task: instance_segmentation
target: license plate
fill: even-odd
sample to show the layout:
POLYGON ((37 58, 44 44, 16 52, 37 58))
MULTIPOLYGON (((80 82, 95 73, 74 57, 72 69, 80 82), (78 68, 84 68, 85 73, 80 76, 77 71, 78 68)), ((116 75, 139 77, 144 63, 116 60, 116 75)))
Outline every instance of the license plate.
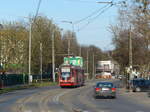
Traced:
POLYGON ((108 88, 102 88, 102 90, 106 91, 110 89, 108 88))

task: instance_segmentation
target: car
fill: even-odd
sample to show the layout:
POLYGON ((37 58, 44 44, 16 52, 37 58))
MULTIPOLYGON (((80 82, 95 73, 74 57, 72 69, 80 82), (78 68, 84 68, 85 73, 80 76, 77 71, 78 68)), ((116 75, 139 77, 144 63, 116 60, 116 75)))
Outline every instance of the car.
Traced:
POLYGON ((123 76, 121 74, 120 76, 119 74, 118 79, 122 80, 123 76))
POLYGON ((131 81, 130 83, 132 91, 135 92, 145 92, 149 91, 150 87, 150 80, 142 79, 144 78, 136 78, 132 80, 131 81))
POLYGON ((94 98, 98 99, 96 98, 100 97, 107 97, 116 98, 116 88, 112 82, 97 82, 95 86, 94 87, 94 98))

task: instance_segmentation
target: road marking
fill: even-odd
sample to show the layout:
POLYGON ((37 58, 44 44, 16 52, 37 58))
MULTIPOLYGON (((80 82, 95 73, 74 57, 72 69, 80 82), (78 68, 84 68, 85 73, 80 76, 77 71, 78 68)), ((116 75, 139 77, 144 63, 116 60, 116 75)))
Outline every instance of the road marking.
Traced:
POLYGON ((73 109, 73 112, 89 112, 91 111, 81 109, 77 108, 79 109, 73 109))
POLYGON ((26 110, 23 112, 32 112, 32 110, 26 110))
POLYGON ((138 112, 143 112, 145 111, 139 110, 135 111, 138 112))
POLYGON ((70 91, 67 91, 63 92, 53 97, 53 101, 55 104, 59 104, 59 101, 60 97, 69 92, 70 91))
POLYGON ((65 110, 61 110, 58 112, 67 112, 65 110))

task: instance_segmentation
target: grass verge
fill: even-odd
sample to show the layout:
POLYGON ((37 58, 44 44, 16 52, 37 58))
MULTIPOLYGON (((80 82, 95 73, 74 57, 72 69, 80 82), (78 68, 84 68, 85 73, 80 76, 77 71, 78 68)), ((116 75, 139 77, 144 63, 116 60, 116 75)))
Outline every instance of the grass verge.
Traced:
POLYGON ((56 85, 59 83, 49 82, 41 82, 43 83, 37 82, 39 83, 32 83, 28 85, 20 85, 9 87, 4 88, 0 89, 0 94, 11 92, 17 90, 19 90, 31 88, 36 88, 41 87, 52 86, 56 85))

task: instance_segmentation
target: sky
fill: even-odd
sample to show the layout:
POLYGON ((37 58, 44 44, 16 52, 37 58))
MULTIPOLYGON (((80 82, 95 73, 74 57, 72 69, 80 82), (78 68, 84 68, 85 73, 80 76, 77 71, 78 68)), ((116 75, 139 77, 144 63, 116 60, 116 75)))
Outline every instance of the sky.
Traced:
MULTIPOLYGON (((72 26, 71 24, 62 22, 63 21, 71 21, 74 23, 77 21, 90 15, 97 10, 105 7, 109 7, 108 4, 100 4, 96 2, 99 1, 110 1, 108 0, 42 0, 39 11, 39 15, 47 16, 49 19, 53 19, 54 23, 58 25, 59 27, 63 29, 64 33, 67 30, 72 30, 72 26)), ((74 32, 76 33, 78 42, 83 45, 94 45, 102 49, 103 50, 110 50, 114 48, 111 41, 112 39, 112 35, 108 26, 117 24, 117 6, 113 6, 107 9, 107 10, 97 17, 96 16, 96 15, 92 16, 93 18, 89 18, 77 24, 74 24, 74 32)), ((39 0, 0 0, 0 5, 1 3, 0 10, 0 22, 5 21, 14 21, 23 20, 26 19, 22 17, 27 17, 30 15, 35 15, 38 3, 39 0)), ((122 0, 114 0, 114 2, 117 2, 122 0)))

